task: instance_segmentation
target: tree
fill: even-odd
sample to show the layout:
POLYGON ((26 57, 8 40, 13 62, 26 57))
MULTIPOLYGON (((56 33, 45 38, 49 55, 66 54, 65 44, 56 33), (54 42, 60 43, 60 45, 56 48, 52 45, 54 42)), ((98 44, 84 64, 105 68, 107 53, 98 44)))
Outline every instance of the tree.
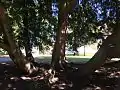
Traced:
POLYGON ((80 1, 82 2, 80 3, 82 4, 78 5, 78 7, 74 9, 74 11, 70 13, 69 18, 69 27, 70 33, 68 35, 68 44, 70 47, 70 48, 74 49, 72 50, 77 52, 77 48, 83 46, 87 44, 91 44, 96 42, 97 38, 95 37, 94 32, 96 32, 95 35, 98 31, 97 27, 99 26, 96 25, 97 21, 97 16, 95 12, 92 8, 92 7, 89 2, 80 1))
MULTIPOLYGON (((102 15, 100 12, 99 15, 100 13, 99 19, 100 19, 102 20, 97 20, 101 23, 98 25, 101 25, 100 31, 104 32, 104 34, 107 30, 110 34, 111 31, 111 35, 108 35, 108 36, 103 42, 102 46, 100 48, 90 60, 86 63, 81 68, 76 74, 78 74, 78 72, 81 73, 80 76, 90 75, 93 71, 97 69, 102 65, 104 64, 108 57, 109 58, 120 57, 120 52, 119 50, 120 42, 119 38, 120 40, 120 29, 119 31, 120 27, 119 17, 120 15, 119 6, 118 2, 120 1, 115 0, 117 1, 111 1, 107 2, 107 0, 106 0, 102 2, 96 2, 92 1, 91 3, 94 3, 90 5, 98 4, 102 11, 101 12, 103 11, 102 15), (106 30, 105 27, 102 26, 105 24, 106 24, 108 28, 106 30), (106 11, 109 10, 110 10, 108 15, 106 11), (105 8, 108 7, 110 8, 105 8), (103 18, 100 18, 101 17, 103 18), (114 53, 111 53, 112 52, 114 53)), ((98 8, 93 8, 96 9, 98 8)))
POLYGON ((56 40, 54 41, 56 41, 54 45, 52 56, 52 60, 51 65, 53 68, 59 67, 59 62, 60 60, 64 60, 65 56, 65 45, 66 41, 67 27, 68 15, 70 12, 70 11, 74 9, 77 3, 77 0, 73 0, 69 1, 65 0, 64 1, 58 0, 58 10, 59 8, 58 17, 58 28, 56 34, 56 40))
MULTIPOLYGON (((23 71, 29 73, 29 74, 37 70, 35 66, 34 66, 32 53, 31 52, 31 48, 34 46, 40 46, 43 48, 44 45, 51 45, 52 42, 51 37, 55 36, 53 35, 52 34, 52 23, 54 22, 50 22, 52 18, 50 13, 52 12, 50 10, 51 2, 48 2, 44 1, 41 3, 40 1, 36 7, 33 2, 34 1, 22 0, 24 1, 18 1, 7 4, 8 3, 4 2, 3 1, 4 5, 1 4, 1 42, 0 47, 7 51, 10 57, 14 62, 17 66, 19 68, 23 71), (21 47, 25 47, 26 49, 26 56, 23 55, 20 49, 21 47), (7 15, 4 14, 5 10, 7 11, 7 15), (28 58, 32 56, 32 60, 28 58), (22 5, 17 4, 20 2, 21 4, 22 5), (44 14, 43 11, 46 11, 44 14), (31 41, 32 38, 32 43, 31 41), (9 33, 8 31, 9 29, 9 33)), ((41 48, 40 49, 41 51, 41 48)))
POLYGON ((4 6, 1 5, 0 8, 0 21, 1 33, 3 37, 3 38, 0 43, 0 47, 1 47, 7 51, 11 59, 12 59, 19 69, 21 69, 21 70, 30 74, 34 72, 33 71, 37 70, 36 69, 32 63, 26 59, 24 55, 22 53, 20 49, 16 43, 13 37, 12 28, 10 28, 10 27, 7 20, 7 16, 5 15, 5 11, 4 6))
POLYGON ((29 8, 28 4, 29 4, 27 0, 25 0, 23 6, 23 14, 24 12, 23 17, 23 22, 24 28, 23 33, 24 37, 23 35, 24 39, 24 42, 26 43, 24 43, 26 55, 26 58, 30 61, 34 62, 34 58, 32 54, 32 46, 31 35, 30 30, 27 29, 29 29, 28 24, 29 26, 29 19, 28 21, 29 17, 28 19, 29 12, 27 11, 29 10, 28 6, 29 8))

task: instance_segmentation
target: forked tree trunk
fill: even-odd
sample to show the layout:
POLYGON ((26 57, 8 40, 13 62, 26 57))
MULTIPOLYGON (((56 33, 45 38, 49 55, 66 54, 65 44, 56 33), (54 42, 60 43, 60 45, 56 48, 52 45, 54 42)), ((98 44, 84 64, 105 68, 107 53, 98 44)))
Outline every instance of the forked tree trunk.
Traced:
MULTIPOLYGON (((8 51, 10 50, 7 50, 9 55, 12 60, 21 71, 27 74, 32 74, 37 71, 37 69, 32 62, 27 59, 22 53, 18 48, 17 52, 16 50, 14 54, 12 50, 8 51), (11 51, 12 51, 12 52, 11 53, 11 51)), ((17 49, 17 48, 16 47, 16 49, 17 49)))
MULTIPOLYGON (((7 42, 7 43, 8 44, 4 43, 5 46, 0 46, 7 51, 9 52, 7 53, 11 56, 10 57, 17 66, 17 67, 23 71, 23 72, 31 74, 32 73, 36 70, 37 70, 31 62, 27 60, 23 54, 22 53, 20 49, 16 43, 13 38, 12 31, 11 29, 10 31, 10 28, 7 22, 6 16, 5 13, 4 7, 0 6, 0 24, 1 30, 4 35, 7 42)), ((1 41, 0 43, 2 44, 1 41)))
POLYGON ((53 51, 52 56, 52 60, 51 64, 53 68, 58 67, 59 67, 59 62, 60 60, 64 60, 65 58, 65 45, 66 41, 67 29, 67 20, 69 12, 76 6, 77 0, 73 0, 69 1, 65 0, 64 1, 60 0, 58 0, 59 13, 58 14, 58 29, 56 35, 56 40, 53 51))

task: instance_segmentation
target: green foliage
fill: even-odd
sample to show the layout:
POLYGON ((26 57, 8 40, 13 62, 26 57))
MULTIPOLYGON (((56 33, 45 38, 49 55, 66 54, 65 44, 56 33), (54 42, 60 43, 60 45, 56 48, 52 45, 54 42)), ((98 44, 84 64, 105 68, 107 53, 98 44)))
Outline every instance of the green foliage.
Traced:
POLYGON ((96 40, 101 39, 103 40, 104 39, 108 36, 113 32, 116 30, 116 24, 119 23, 120 19, 120 1, 118 0, 91 0, 85 1, 87 0, 82 0, 80 5, 69 15, 69 25, 70 33, 68 35, 68 46, 73 48, 73 50, 75 46, 77 49, 77 47, 96 42, 96 40))
MULTIPOLYGON (((28 36, 29 37, 30 37, 31 46, 38 46, 41 51, 50 47, 48 46, 53 46, 54 41, 55 43, 55 38, 56 32, 58 25, 58 20, 57 18, 52 16, 52 9, 51 11, 52 0, 46 1, 48 0, 43 0, 41 1, 39 0, 37 6, 36 6, 32 0, 26 0, 26 2, 23 1, 25 0, 14 0, 10 1, 6 0, 5 1, 3 0, 1 4, 2 6, 3 4, 6 8, 7 13, 9 17, 9 22, 14 34, 14 39, 16 40, 20 47, 24 47, 28 36), (25 15, 27 19, 27 26, 24 26, 24 19, 25 15), (24 29, 25 29, 25 27, 28 31, 27 33, 24 29), (27 11, 27 16, 25 11, 27 11)), ((87 0, 81 0, 81 4, 76 7, 73 12, 72 12, 68 15, 69 19, 68 21, 69 23, 68 30, 69 28, 68 35, 68 39, 67 41, 68 47, 75 48, 88 44, 94 43, 98 39, 105 38, 103 37, 110 35, 113 31, 114 33, 115 24, 120 22, 120 1, 118 0, 91 0, 85 1, 87 0)))
POLYGON ((27 2, 21 1, 9 2, 13 4, 5 4, 7 7, 7 13, 9 17, 9 22, 12 29, 14 33, 15 39, 19 45, 20 47, 24 47, 26 42, 28 38, 27 37, 31 38, 30 39, 31 45, 32 47, 35 46, 39 47, 40 50, 43 50, 53 45, 55 35, 55 31, 54 33, 57 24, 57 20, 56 18, 52 16, 51 5, 51 0, 49 0, 49 2, 45 0, 39 1, 38 5, 36 7, 32 1, 31 2, 27 0, 25 1, 27 2), (24 22, 26 22, 26 26, 25 27, 24 22), (26 17, 26 20, 24 20, 24 17, 26 17), (18 3, 20 2, 21 4, 18 3), (25 31, 28 30, 27 32, 25 31))
POLYGON ((85 3, 80 5, 76 8, 75 9, 69 16, 69 23, 70 21, 69 26, 69 28, 71 31, 68 36, 68 45, 69 45, 74 48, 74 47, 78 48, 76 47, 82 46, 88 44, 94 43, 96 40, 96 38, 90 35, 97 30, 97 25, 96 27, 97 20, 96 13, 95 13, 90 5, 89 1, 88 3, 85 3))

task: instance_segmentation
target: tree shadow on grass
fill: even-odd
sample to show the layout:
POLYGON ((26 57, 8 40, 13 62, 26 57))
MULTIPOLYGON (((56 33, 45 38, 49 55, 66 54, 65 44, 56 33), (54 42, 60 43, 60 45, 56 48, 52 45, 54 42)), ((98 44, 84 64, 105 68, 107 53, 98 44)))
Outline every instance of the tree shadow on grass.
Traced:
POLYGON ((46 85, 43 79, 40 80, 41 77, 36 77, 38 76, 34 77, 36 76, 31 76, 31 77, 24 74, 17 69, 13 63, 3 62, 5 63, 0 63, 0 90, 41 90, 39 89, 46 90, 50 90, 47 88, 50 88, 44 85, 46 85), (36 78, 38 79, 35 79, 36 78))
MULTIPOLYGON (((5 63, 0 63, 0 90, 61 90, 59 89, 68 90, 114 90, 114 88, 118 86, 118 80, 120 80, 120 68, 115 65, 105 65, 103 66, 99 69, 94 72, 91 76, 82 78, 78 76, 78 77, 71 74, 72 77, 70 82, 72 82, 74 87, 74 88, 67 87, 68 85, 65 84, 69 84, 70 84, 65 76, 65 74, 64 73, 60 74, 58 72, 57 76, 60 78, 58 82, 53 85, 53 86, 57 88, 50 88, 47 82, 47 78, 41 77, 44 75, 40 72, 38 75, 34 76, 29 76, 22 73, 17 69, 13 63, 7 63, 3 62, 5 63), (62 86, 66 87, 64 86, 66 85, 67 88, 64 89, 62 86), (85 82, 85 83, 83 86, 82 84, 85 82)), ((49 65, 47 64, 42 64, 41 67, 48 67, 45 69, 49 69, 49 65)), ((74 64, 74 66, 80 65, 82 64, 74 64)))

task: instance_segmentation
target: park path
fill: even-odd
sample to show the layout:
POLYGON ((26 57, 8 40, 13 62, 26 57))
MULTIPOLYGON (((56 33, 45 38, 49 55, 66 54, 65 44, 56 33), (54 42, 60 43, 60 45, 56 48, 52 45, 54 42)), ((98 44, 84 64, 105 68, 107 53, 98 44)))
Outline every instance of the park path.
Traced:
POLYGON ((8 55, 0 55, 0 63, 8 62, 12 62, 12 61, 9 57, 8 55))

